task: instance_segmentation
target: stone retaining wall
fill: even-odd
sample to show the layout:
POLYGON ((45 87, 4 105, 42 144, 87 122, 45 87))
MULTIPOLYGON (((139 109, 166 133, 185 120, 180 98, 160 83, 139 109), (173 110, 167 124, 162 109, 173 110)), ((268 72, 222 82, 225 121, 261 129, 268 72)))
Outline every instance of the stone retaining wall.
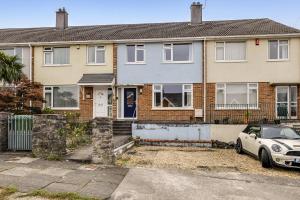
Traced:
POLYGON ((95 118, 92 122, 92 135, 93 145, 92 162, 97 164, 101 164, 110 165, 114 163, 113 146, 113 138, 112 123, 112 119, 106 118, 95 118))
POLYGON ((12 115, 11 114, 11 113, 4 112, 0 112, 0 152, 7 151, 8 145, 8 116, 12 115))
POLYGON ((50 114, 52 115, 34 115, 33 118, 32 142, 32 153, 37 157, 46 158, 51 159, 60 158, 66 154, 66 133, 65 135, 64 130, 66 123, 66 118, 62 115, 50 114))

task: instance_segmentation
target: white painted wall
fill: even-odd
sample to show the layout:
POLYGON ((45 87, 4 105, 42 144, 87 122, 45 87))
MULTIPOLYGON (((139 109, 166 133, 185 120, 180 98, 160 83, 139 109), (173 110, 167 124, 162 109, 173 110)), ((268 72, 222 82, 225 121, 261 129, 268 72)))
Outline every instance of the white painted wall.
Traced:
POLYGON ((227 125, 211 124, 210 127, 211 138, 212 140, 216 140, 227 143, 232 142, 236 143, 239 133, 245 129, 247 125, 227 125))

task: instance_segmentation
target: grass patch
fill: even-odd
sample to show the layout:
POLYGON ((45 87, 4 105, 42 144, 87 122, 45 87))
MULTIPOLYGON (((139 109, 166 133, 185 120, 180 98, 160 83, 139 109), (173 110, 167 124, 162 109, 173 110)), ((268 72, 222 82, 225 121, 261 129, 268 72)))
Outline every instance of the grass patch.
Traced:
POLYGON ((23 197, 41 197, 49 199, 62 200, 100 200, 100 199, 85 197, 83 197, 76 193, 62 193, 64 192, 58 193, 53 193, 42 190, 37 190, 22 196, 23 197))
POLYGON ((17 192, 17 189, 13 187, 10 187, 6 188, 0 188, 0 200, 6 200, 8 197, 17 192))

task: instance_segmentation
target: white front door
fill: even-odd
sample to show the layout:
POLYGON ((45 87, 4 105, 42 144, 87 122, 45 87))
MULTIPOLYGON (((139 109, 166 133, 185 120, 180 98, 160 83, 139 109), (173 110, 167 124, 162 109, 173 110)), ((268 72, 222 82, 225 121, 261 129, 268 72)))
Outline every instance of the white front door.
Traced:
POLYGON ((94 118, 97 117, 108 117, 108 111, 107 113, 108 105, 107 106, 108 99, 108 90, 106 89, 100 89, 94 88, 94 118))

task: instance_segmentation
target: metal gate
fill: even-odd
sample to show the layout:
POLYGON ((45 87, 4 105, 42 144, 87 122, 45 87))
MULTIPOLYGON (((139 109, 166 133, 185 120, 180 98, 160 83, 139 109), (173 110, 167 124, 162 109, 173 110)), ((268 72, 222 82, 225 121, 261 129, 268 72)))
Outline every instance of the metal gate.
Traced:
POLYGON ((13 115, 8 117, 8 150, 12 150, 14 151, 21 150, 19 151, 31 150, 32 148, 32 130, 33 120, 32 115, 13 115))

